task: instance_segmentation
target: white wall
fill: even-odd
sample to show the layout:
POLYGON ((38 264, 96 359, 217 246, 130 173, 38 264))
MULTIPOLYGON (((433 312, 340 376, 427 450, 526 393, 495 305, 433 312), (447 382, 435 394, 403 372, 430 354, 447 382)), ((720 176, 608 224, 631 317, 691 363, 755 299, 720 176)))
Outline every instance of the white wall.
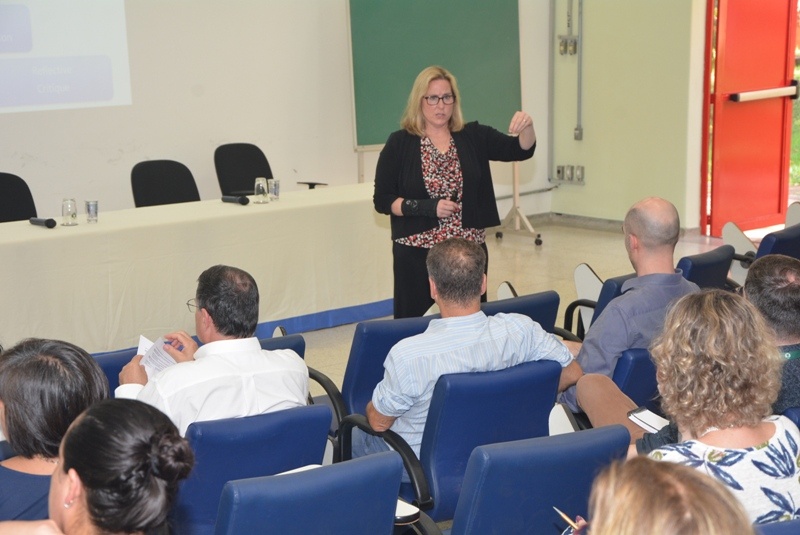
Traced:
MULTIPOLYGON (((354 150, 352 87, 346 0, 130 0, 126 4, 133 104, 125 107, 21 113, 0 116, 0 170, 19 174, 30 184, 41 216, 57 216, 63 196, 100 199, 100 211, 133 207, 129 178, 132 166, 141 160, 167 158, 184 162, 193 172, 204 200, 219 196, 213 162, 213 149, 223 142, 248 141, 263 147, 284 190, 296 189, 297 180, 320 180, 334 185, 357 182, 359 161, 354 150)), ((588 186, 522 196, 524 213, 558 212, 620 220, 626 207, 642 196, 666 191, 675 201, 687 226, 696 226, 699 188, 699 122, 702 82, 702 34, 703 0, 648 1, 638 0, 606 0, 586 3, 586 45, 585 141, 579 145, 557 132, 575 127, 569 111, 575 100, 558 103, 553 112, 556 133, 553 150, 559 160, 585 158, 588 186), (663 125, 646 122, 639 112, 607 113, 628 103, 623 100, 609 102, 596 88, 613 92, 615 79, 592 81, 591 76, 619 77, 620 83, 641 82, 641 90, 621 94, 627 99, 652 100, 657 119, 667 118, 678 139, 662 142, 663 125), (663 59, 669 53, 670 98, 662 98, 664 69, 643 62, 663 59), (617 49, 626 52, 611 64, 622 71, 605 74, 606 54, 617 49), (612 166, 607 163, 624 154, 638 154, 635 166, 612 166), (639 171, 646 164, 660 167, 652 177, 639 171), (609 131, 628 132, 626 136, 608 137, 609 131), (651 38, 650 25, 663 29, 651 38), (676 181, 665 189, 666 180, 676 181)), ((539 140, 535 158, 521 164, 521 191, 526 192, 548 188, 548 120, 549 0, 519 0, 523 108, 533 115, 539 140)), ((510 209, 511 169, 509 163, 493 165, 501 218, 510 209)), ((575 86, 564 68, 557 70, 556 88, 564 94, 575 86)), ((371 181, 378 153, 365 154, 365 179, 371 181)), ((555 0, 557 18, 563 18, 566 0, 555 0)))

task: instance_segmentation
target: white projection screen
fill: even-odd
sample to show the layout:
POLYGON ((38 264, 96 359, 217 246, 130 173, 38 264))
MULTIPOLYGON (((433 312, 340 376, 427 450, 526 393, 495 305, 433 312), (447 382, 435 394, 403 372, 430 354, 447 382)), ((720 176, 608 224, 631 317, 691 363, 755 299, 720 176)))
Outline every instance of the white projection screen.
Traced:
POLYGON ((126 105, 131 105, 131 96, 124 0, 0 0, 0 113, 126 105))

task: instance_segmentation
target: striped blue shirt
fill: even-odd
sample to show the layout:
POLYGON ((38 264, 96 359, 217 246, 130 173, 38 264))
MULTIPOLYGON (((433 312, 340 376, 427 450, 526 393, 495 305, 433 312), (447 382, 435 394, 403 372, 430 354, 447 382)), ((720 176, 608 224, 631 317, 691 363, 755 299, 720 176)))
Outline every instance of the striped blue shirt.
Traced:
POLYGON ((471 315, 432 320, 425 332, 401 341, 393 347, 386 358, 384 378, 375 388, 371 401, 380 414, 397 418, 391 428, 405 439, 418 456, 425 424, 434 387, 439 377, 445 374, 499 370, 525 362, 544 359, 557 361, 565 368, 573 359, 567 348, 553 335, 545 331, 529 317, 517 314, 499 314, 487 317, 482 311, 471 315))

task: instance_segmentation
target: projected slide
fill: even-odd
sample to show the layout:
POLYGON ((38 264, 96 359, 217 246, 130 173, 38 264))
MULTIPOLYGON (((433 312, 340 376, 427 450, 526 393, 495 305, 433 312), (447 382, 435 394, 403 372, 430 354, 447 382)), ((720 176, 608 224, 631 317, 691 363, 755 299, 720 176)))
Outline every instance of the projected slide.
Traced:
POLYGON ((0 113, 123 105, 131 104, 130 77, 126 33, 124 0, 18 0, 14 1, 0 1, 0 113))

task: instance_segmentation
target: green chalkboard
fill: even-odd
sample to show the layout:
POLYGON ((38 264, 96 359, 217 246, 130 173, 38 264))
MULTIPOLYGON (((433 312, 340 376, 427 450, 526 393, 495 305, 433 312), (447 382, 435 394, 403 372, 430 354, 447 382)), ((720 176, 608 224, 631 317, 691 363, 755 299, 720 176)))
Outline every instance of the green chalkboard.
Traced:
POLYGON ((356 144, 360 146, 383 144, 391 132, 399 129, 399 122, 415 77, 424 68, 430 65, 442 65, 457 77, 462 98, 461 103, 466 122, 476 120, 505 132, 513 113, 521 108, 518 1, 510 0, 349 0, 356 120, 356 144))

